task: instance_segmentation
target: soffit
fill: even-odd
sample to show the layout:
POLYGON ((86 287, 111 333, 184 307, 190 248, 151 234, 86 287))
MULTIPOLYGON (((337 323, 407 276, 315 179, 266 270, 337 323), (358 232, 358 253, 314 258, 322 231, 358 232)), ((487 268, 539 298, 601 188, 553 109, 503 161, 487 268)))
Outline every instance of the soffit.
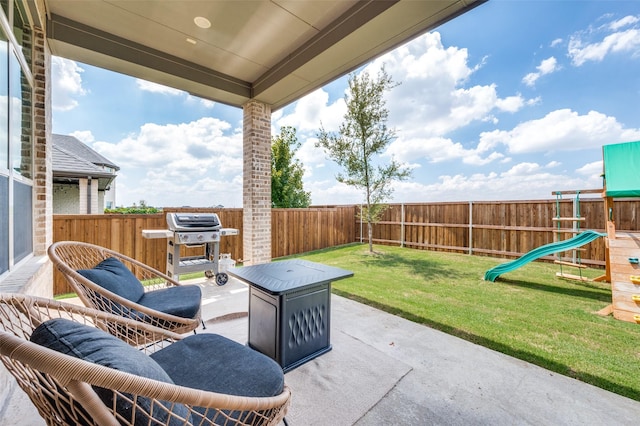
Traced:
POLYGON ((270 105, 274 111, 403 43, 482 3, 487 0, 270 0, 243 1, 239 0, 148 0, 142 1, 120 0, 45 0, 49 46, 53 54, 190 92, 194 95, 235 106, 241 106, 251 98, 270 105), (196 16, 206 17, 212 23, 209 29, 198 28, 193 21, 196 16))

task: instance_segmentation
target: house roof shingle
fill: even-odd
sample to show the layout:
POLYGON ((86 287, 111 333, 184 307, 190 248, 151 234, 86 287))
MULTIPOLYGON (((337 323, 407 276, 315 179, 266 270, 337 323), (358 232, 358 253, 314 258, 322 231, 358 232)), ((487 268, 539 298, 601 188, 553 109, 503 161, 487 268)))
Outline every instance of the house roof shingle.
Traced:
POLYGON ((78 167, 78 171, 88 171, 86 163, 92 164, 96 170, 99 170, 102 174, 106 174, 104 170, 96 166, 101 166, 110 167, 116 171, 120 168, 109 160, 95 151, 91 148, 73 136, 53 134, 53 147, 58 149, 57 158, 60 163, 56 162, 56 154, 54 149, 53 168, 54 173, 59 170, 62 171, 72 171, 74 167, 78 167), (65 155, 69 157, 63 159, 65 155))
POLYGON ((105 170, 88 161, 83 159, 59 146, 54 145, 52 150, 53 168, 53 175, 59 177, 76 177, 80 176, 101 177, 113 177, 114 173, 105 170))

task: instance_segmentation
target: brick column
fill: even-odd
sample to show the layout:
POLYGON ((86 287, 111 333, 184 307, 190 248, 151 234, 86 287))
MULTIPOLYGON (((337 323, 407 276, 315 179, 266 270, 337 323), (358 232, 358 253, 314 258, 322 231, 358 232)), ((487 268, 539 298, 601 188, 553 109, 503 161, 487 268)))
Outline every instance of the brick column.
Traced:
POLYGON ((100 194, 98 191, 98 179, 91 179, 91 214, 99 214, 104 213, 104 208, 100 208, 100 194))
POLYGON ((249 101, 243 107, 243 261, 245 265, 268 263, 271 259, 271 106, 255 101, 249 101))
POLYGON ((46 141, 51 141, 51 89, 50 80, 51 56, 46 42, 44 33, 42 29, 35 29, 33 33, 33 59, 32 72, 34 81, 33 94, 34 99, 33 110, 33 146, 34 166, 33 181, 34 201, 33 212, 34 234, 34 255, 45 255, 47 249, 52 242, 53 236, 52 169, 52 145, 46 141))
POLYGON ((99 183, 97 178, 95 179, 91 179, 90 196, 90 206, 88 206, 89 210, 91 214, 102 214, 104 209, 99 209, 99 196, 98 185, 99 183))
POLYGON ((79 178, 79 192, 78 209, 77 214, 88 214, 88 210, 90 206, 88 204, 88 190, 89 192, 88 183, 88 178, 79 178))

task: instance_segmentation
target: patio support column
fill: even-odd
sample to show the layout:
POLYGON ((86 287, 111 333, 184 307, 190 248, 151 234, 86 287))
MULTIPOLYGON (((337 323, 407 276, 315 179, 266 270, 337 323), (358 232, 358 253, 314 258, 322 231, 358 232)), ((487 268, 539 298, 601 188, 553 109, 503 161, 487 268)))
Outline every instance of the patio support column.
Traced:
POLYGON ((90 203, 89 204, 89 214, 99 214, 104 213, 104 209, 100 207, 99 200, 99 196, 98 185, 99 183, 98 179, 89 179, 90 186, 89 191, 89 195, 88 193, 90 203))
POLYGON ((37 28, 33 32, 33 51, 34 55, 32 69, 34 83, 33 92, 34 99, 33 106, 33 149, 34 163, 33 186, 34 195, 33 200, 33 221, 34 243, 33 251, 36 256, 46 255, 47 248, 51 245, 53 238, 52 175, 52 155, 51 136, 51 57, 43 29, 37 28))
POLYGON ((271 260, 271 106, 257 101, 252 100, 243 105, 243 260, 243 264, 248 265, 266 263, 271 260))
POLYGON ((88 186, 88 178, 79 178, 79 191, 78 214, 89 214, 88 207, 89 209, 88 200, 89 189, 88 186))

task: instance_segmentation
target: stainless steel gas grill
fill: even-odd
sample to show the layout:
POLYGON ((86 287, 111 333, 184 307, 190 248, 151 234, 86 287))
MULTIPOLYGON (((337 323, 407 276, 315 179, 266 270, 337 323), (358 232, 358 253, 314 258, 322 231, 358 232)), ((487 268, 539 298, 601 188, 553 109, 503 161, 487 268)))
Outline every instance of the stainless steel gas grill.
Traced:
POLYGON ((228 277, 226 271, 221 271, 219 262, 220 256, 219 244, 222 236, 238 235, 238 229, 223 228, 217 214, 213 213, 167 213, 166 218, 169 230, 143 230, 143 237, 148 238, 167 238, 167 275, 177 280, 181 274, 204 271, 207 278, 211 278, 215 276, 216 284, 223 285, 227 283, 228 277), (192 247, 203 246, 203 254, 199 256, 189 256, 181 257, 181 245, 192 247))
POLYGON ((211 213, 198 214, 194 213, 167 213, 166 217, 169 230, 172 231, 182 244, 199 243, 213 241, 219 241, 220 237, 219 232, 221 228, 220 221, 216 213, 211 213))
MULTIPOLYGON (((219 245, 223 230, 218 215, 214 213, 167 213, 167 223, 172 235, 167 238, 167 275, 177 278, 181 274, 204 271, 206 276, 210 278, 214 276, 218 285, 225 285, 229 279, 227 273, 219 270, 219 245), (180 245, 195 246, 203 245, 204 251, 203 256, 196 256, 180 257, 180 245)), ((224 235, 237 235, 237 230, 224 229, 224 235)))

